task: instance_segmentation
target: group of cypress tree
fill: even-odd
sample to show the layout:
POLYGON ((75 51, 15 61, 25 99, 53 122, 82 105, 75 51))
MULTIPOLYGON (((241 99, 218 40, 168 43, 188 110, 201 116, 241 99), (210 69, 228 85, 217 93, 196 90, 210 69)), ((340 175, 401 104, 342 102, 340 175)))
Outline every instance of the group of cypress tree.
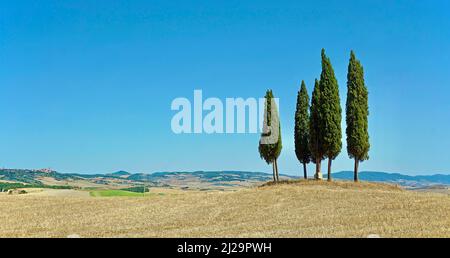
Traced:
MULTIPOLYGON (((326 55, 323 48, 321 53, 322 63, 322 68, 320 80, 316 79, 311 99, 311 106, 305 83, 303 80, 297 96, 294 133, 295 143, 295 151, 297 158, 303 165, 304 179, 308 178, 306 165, 311 161, 316 164, 315 179, 322 179, 321 166, 321 161, 328 158, 327 177, 328 181, 332 181, 331 174, 332 161, 340 154, 342 147, 342 135, 341 128, 342 110, 340 105, 339 88, 330 59, 326 55)), ((358 170, 359 162, 367 160, 370 147, 368 131, 368 92, 364 82, 364 74, 362 65, 356 58, 354 52, 351 51, 347 77, 346 123, 347 145, 347 150, 349 157, 355 159, 354 170, 354 182, 358 181, 358 170)), ((273 166, 273 181, 279 181, 279 176, 277 160, 281 152, 282 147, 281 136, 281 129, 277 110, 272 90, 267 90, 265 97, 264 125, 278 131, 278 141, 270 144, 265 143, 261 140, 259 146, 259 152, 262 159, 273 166)), ((269 137, 272 132, 262 133, 262 137, 269 137)))
MULTIPOLYGON (((321 58, 322 56, 322 71, 318 82, 316 78, 314 89, 312 96, 311 114, 309 119, 307 115, 300 118, 305 121, 298 121, 299 114, 307 112, 308 102, 303 103, 304 98, 298 98, 297 108, 302 106, 303 110, 296 110, 296 122, 295 135, 309 131, 309 142, 304 139, 298 139, 295 136, 295 144, 297 156, 299 149, 304 150, 309 148, 311 154, 310 158, 316 165, 316 170, 315 179, 322 179, 321 168, 321 161, 326 158, 328 159, 328 180, 331 180, 331 166, 332 162, 339 154, 342 148, 341 135, 341 111, 338 84, 330 60, 325 54, 325 50, 322 49, 321 58), (305 126, 297 126, 297 124, 305 126)), ((304 156, 299 160, 304 166, 310 161, 304 156)), ((306 87, 302 81, 304 91, 300 90, 299 95, 307 95, 306 87)))
MULTIPOLYGON (((295 115, 295 150, 297 158, 303 165, 304 178, 307 178, 306 164, 311 161, 316 164, 316 168, 315 179, 322 179, 321 168, 321 163, 323 159, 328 159, 328 180, 331 181, 331 170, 332 162, 339 154, 342 148, 341 115, 342 111, 340 105, 339 90, 337 81, 330 60, 326 55, 324 49, 322 49, 322 70, 319 81, 316 78, 311 101, 311 106, 309 106, 309 98, 304 80, 302 81, 300 90, 297 97, 297 107, 295 115)), ((368 159, 368 152, 370 148, 368 130, 368 92, 364 82, 364 75, 362 66, 355 56, 352 50, 348 67, 347 82, 346 118, 347 150, 349 157, 355 159, 354 174, 354 181, 358 181, 358 168, 359 162, 368 159)))

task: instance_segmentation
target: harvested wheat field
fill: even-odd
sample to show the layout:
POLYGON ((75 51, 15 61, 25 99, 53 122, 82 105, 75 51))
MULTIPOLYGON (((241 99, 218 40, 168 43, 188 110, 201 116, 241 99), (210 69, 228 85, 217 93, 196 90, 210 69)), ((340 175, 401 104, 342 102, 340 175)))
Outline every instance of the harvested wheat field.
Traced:
POLYGON ((66 237, 70 235, 78 235, 82 237, 366 237, 371 234, 376 234, 382 237, 450 237, 450 197, 444 194, 422 193, 406 191, 394 186, 380 184, 364 183, 299 181, 295 183, 271 185, 229 192, 195 192, 183 191, 149 195, 145 197, 77 197, 18 195, 12 196, 0 195, 0 237, 66 237))

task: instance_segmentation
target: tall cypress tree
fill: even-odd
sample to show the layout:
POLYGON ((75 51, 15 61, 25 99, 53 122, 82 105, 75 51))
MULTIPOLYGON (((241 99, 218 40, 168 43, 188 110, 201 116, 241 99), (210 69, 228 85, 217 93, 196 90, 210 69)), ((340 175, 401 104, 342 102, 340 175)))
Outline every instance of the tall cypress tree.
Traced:
POLYGON ((320 110, 321 98, 321 93, 319 81, 316 78, 312 96, 310 110, 310 121, 309 125, 310 133, 309 147, 310 145, 311 158, 312 162, 316 164, 315 179, 322 179, 321 166, 321 162, 324 157, 324 151, 322 142, 323 142, 320 122, 321 118, 320 110))
POLYGON ((365 85, 363 68, 359 60, 357 60, 353 51, 351 51, 347 77, 347 89, 346 112, 346 118, 347 150, 349 157, 355 159, 354 172, 354 181, 358 182, 358 170, 359 162, 369 159, 368 152, 370 148, 368 129, 368 117, 369 113, 368 100, 368 91, 365 85))
POLYGON ((322 48, 322 72, 320 78, 320 83, 321 99, 324 100, 320 102, 320 123, 323 136, 323 146, 325 153, 325 155, 328 159, 328 181, 331 181, 331 166, 332 162, 339 154, 342 148, 341 115, 342 109, 341 111, 339 92, 338 84, 329 58, 325 54, 325 50, 322 48))
POLYGON ((281 133, 281 129, 278 112, 272 90, 267 90, 265 97, 264 127, 261 135, 261 139, 259 143, 259 149, 260 157, 265 160, 268 164, 272 164, 274 181, 279 181, 279 176, 277 160, 281 152, 282 148, 281 133))
POLYGON ((306 164, 310 163, 311 157, 311 153, 309 147, 309 110, 309 97, 307 92, 306 85, 302 79, 300 92, 298 90, 295 118, 295 127, 294 131, 295 145, 295 152, 298 160, 303 164, 303 168, 304 178, 307 179, 307 171, 306 164))

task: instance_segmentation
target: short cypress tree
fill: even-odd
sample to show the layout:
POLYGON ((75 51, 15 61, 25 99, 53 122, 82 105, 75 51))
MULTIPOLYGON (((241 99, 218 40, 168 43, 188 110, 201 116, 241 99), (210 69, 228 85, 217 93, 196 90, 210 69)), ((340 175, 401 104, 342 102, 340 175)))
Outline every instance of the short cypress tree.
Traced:
POLYGON ((295 141, 295 152, 298 160, 303 164, 303 168, 304 178, 307 179, 307 169, 306 165, 310 162, 311 158, 311 153, 309 147, 309 118, 309 97, 307 91, 306 86, 304 81, 302 81, 300 91, 298 91, 296 108, 295 119, 294 139, 295 141))
POLYGON ((369 113, 368 100, 368 91, 365 85, 363 68, 359 60, 357 60, 353 51, 351 51, 347 77, 347 89, 346 112, 346 120, 347 150, 349 157, 355 159, 354 172, 354 181, 358 182, 358 170, 359 162, 369 159, 368 152, 370 148, 368 129, 368 117, 369 113))
POLYGON ((279 117, 278 112, 272 90, 267 90, 265 97, 264 127, 259 144, 259 149, 260 157, 265 160, 268 164, 272 164, 273 168, 273 173, 274 181, 279 181, 279 176, 277 160, 281 152, 282 148, 281 133, 281 129, 279 117), (278 131, 278 135, 274 134, 273 129, 278 131), (273 139, 274 136, 277 139, 273 139))
POLYGON ((321 166, 321 162, 324 157, 324 151, 322 143, 323 139, 322 140, 322 135, 320 123, 320 109, 319 111, 321 100, 321 94, 319 82, 316 78, 312 96, 310 110, 310 121, 309 125, 310 133, 309 137, 310 137, 309 143, 311 155, 311 161, 316 164, 315 179, 322 179, 321 166))
POLYGON ((325 50, 322 48, 322 72, 320 78, 320 83, 321 99, 319 111, 320 113, 320 124, 323 135, 323 142, 324 153, 328 160, 328 181, 331 181, 331 166, 332 162, 339 154, 342 148, 341 115, 342 109, 341 111, 339 92, 338 84, 329 58, 325 54, 325 50))

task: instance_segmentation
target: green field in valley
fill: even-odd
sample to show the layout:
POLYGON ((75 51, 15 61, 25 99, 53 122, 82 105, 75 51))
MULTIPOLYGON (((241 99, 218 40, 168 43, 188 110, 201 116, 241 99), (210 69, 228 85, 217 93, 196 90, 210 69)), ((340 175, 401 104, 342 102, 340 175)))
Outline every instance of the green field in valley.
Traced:
MULTIPOLYGON (((94 191, 90 191, 90 195, 94 197, 108 197, 125 196, 129 197, 136 196, 143 196, 143 194, 141 193, 134 192, 122 190, 96 190, 94 191)), ((147 196, 148 194, 148 193, 144 195, 147 196)))

